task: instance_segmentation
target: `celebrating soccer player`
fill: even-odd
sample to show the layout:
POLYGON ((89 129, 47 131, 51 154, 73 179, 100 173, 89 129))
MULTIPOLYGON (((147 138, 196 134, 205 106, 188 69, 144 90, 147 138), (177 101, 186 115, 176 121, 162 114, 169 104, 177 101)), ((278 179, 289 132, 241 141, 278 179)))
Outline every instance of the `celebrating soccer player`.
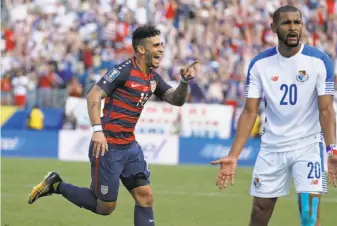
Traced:
POLYGON ((134 226, 154 226, 154 220, 152 191, 150 185, 150 173, 141 148, 135 140, 134 130, 145 103, 154 94, 170 104, 181 107, 185 102, 188 90, 188 82, 194 78, 194 67, 198 62, 196 61, 180 70, 182 80, 176 89, 172 88, 153 70, 159 67, 164 50, 159 31, 156 27, 146 25, 137 28, 133 33, 132 40, 135 56, 110 69, 93 88, 87 96, 88 112, 93 128, 93 133, 89 151, 89 157, 91 164, 91 175, 92 181, 90 189, 75 186, 64 182, 56 171, 48 174, 45 179, 32 190, 28 202, 33 203, 39 198, 56 193, 61 194, 65 198, 76 205, 101 215, 110 215, 116 207, 120 179, 135 200, 134 221, 134 226), (106 98, 102 118, 100 118, 101 109, 100 104, 102 98, 106 98))

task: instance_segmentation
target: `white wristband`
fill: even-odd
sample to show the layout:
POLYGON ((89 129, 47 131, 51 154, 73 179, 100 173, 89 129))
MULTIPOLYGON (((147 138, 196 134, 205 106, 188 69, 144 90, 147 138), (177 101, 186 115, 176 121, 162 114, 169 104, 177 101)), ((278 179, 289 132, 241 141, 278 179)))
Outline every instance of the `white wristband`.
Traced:
POLYGON ((189 80, 187 80, 182 77, 181 78, 181 82, 185 84, 188 84, 189 82, 189 80))
POLYGON ((93 132, 99 132, 103 131, 103 129, 101 125, 95 125, 91 128, 93 128, 93 132))

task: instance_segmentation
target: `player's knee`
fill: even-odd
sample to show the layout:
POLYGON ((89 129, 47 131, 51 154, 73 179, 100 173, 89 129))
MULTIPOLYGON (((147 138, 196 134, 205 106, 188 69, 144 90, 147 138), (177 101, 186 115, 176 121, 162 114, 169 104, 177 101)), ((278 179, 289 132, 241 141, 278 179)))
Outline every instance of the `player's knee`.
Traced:
POLYGON ((255 219, 263 217, 267 211, 262 205, 255 203, 254 202, 252 209, 252 218, 255 219))
POLYGON ((101 200, 98 200, 97 203, 96 213, 104 216, 110 215, 116 208, 116 204, 118 203, 114 202, 105 202, 101 200))
POLYGON ((133 196, 137 205, 144 207, 152 207, 154 201, 153 196, 152 190, 151 189, 149 185, 144 186, 138 187, 133 190, 132 191, 133 196))
POLYGON ((252 226, 259 225, 267 225, 273 211, 274 206, 277 199, 275 198, 268 199, 264 199, 254 198, 251 215, 251 221, 250 225, 252 226))
POLYGON ((150 207, 152 206, 154 201, 152 191, 151 191, 149 192, 148 192, 145 194, 141 196, 140 197, 140 198, 137 203, 139 205, 145 207, 150 207))

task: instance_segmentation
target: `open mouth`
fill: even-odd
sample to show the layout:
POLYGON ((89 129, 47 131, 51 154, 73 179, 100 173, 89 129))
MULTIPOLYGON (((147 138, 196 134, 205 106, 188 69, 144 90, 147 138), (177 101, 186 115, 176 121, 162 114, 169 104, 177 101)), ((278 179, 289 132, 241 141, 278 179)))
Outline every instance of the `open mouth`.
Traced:
POLYGON ((161 59, 161 55, 156 55, 155 54, 154 59, 160 60, 161 59))
POLYGON ((298 36, 297 33, 291 33, 289 34, 288 34, 287 38, 291 40, 297 40, 298 36))

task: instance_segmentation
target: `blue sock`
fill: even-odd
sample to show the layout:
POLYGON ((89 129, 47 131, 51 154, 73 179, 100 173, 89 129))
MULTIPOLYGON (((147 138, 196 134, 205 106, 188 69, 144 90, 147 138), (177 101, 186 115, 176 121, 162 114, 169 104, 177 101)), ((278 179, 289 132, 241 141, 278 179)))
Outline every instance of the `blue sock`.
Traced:
POLYGON ((95 213, 96 213, 97 199, 93 191, 88 188, 74 186, 74 185, 61 182, 58 188, 58 193, 60 194, 69 201, 78 206, 82 209, 82 207, 95 213))
POLYGON ((153 226, 155 225, 154 220, 153 210, 152 207, 143 207, 136 205, 135 204, 134 215, 134 226, 153 226))

